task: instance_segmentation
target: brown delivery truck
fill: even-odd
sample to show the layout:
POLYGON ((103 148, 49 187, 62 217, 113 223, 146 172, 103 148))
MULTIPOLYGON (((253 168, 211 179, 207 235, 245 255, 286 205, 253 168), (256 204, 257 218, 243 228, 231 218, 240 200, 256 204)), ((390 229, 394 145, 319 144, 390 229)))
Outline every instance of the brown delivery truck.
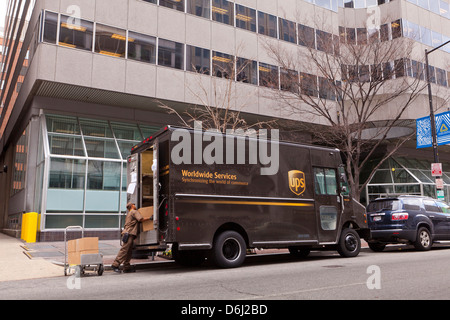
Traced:
POLYGON ((238 267, 243 263, 248 248, 288 248, 292 255, 305 256, 313 249, 336 249, 343 257, 353 257, 358 255, 361 245, 360 239, 369 237, 365 208, 350 196, 339 150, 330 148, 278 141, 278 135, 275 130, 260 132, 239 130, 225 134, 197 129, 188 129, 168 126, 132 148, 127 167, 127 200, 135 203, 147 215, 153 214, 153 220, 142 226, 136 241, 135 249, 141 252, 162 251, 171 246, 174 259, 178 262, 187 265, 195 265, 209 258, 219 267, 238 267))

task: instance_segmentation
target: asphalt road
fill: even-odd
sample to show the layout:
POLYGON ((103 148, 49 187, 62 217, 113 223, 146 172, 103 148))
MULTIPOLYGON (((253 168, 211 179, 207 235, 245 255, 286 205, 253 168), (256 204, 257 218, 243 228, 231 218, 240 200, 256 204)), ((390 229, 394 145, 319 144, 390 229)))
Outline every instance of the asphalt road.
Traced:
POLYGON ((59 300, 63 299, 117 299, 140 300, 144 299, 173 300, 243 300, 242 303, 258 304, 258 300, 336 299, 366 300, 431 299, 450 299, 450 246, 435 247, 429 252, 418 252, 409 247, 391 247, 380 253, 375 253, 365 248, 357 258, 341 258, 336 252, 312 252, 309 257, 303 260, 296 259, 287 254, 248 257, 243 266, 237 269, 219 269, 206 265, 194 268, 179 267, 172 262, 157 264, 130 274, 117 274, 106 270, 103 276, 89 275, 81 278, 69 277, 58 277, 33 280, 4 282, 0 283, 0 299, 24 300, 29 299, 59 300))

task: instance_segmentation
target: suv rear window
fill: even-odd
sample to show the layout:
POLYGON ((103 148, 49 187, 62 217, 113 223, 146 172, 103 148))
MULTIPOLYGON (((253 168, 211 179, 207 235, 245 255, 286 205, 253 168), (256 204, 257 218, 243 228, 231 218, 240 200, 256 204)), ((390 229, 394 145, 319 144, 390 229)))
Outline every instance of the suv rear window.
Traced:
POLYGON ((400 208, 400 200, 390 199, 388 200, 379 200, 371 202, 368 207, 367 210, 369 213, 376 212, 384 210, 391 210, 389 211, 401 209, 400 208))

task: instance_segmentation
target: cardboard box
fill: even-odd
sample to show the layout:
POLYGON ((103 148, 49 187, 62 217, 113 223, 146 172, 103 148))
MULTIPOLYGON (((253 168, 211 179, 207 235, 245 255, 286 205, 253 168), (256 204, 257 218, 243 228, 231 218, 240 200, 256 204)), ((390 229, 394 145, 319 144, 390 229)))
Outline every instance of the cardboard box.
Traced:
POLYGON ((69 240, 67 246, 67 250, 69 253, 74 252, 76 252, 76 245, 77 241, 76 239, 74 240, 69 240))
POLYGON ((68 261, 69 265, 80 265, 81 263, 81 255, 84 254, 98 254, 98 248, 97 250, 93 249, 94 250, 89 250, 70 252, 68 254, 68 261))
MULTIPOLYGON (((139 212, 143 218, 149 218, 153 217, 153 206, 149 206, 151 207, 145 207, 138 209, 139 212)), ((142 228, 143 232, 154 230, 154 227, 153 220, 142 221, 142 228)))
POLYGON ((78 239, 77 238, 76 251, 97 250, 98 252, 98 237, 87 237, 78 239))
POLYGON ((73 240, 69 240, 67 245, 68 251, 68 261, 69 265, 79 265, 81 262, 81 254, 95 254, 99 253, 98 244, 98 237, 87 237, 73 240))

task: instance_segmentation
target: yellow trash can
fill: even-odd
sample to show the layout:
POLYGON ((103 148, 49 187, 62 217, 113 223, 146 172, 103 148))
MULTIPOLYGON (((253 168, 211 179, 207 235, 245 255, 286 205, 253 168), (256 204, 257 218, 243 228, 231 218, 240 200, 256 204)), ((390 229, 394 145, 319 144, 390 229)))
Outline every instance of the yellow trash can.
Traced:
POLYGON ((36 238, 39 224, 39 214, 35 212, 30 212, 32 213, 27 213, 23 214, 22 223, 22 230, 21 234, 22 236, 21 238, 25 241, 29 243, 33 243, 36 242, 36 238))

